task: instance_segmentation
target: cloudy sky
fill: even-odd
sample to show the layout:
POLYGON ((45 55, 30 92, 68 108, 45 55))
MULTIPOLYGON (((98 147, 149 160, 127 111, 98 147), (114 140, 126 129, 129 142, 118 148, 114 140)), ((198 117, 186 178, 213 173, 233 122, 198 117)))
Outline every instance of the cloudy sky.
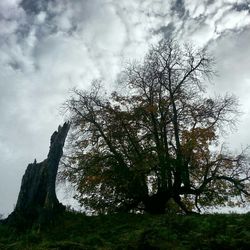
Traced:
POLYGON ((174 34, 177 39, 182 42, 190 41, 199 46, 207 46, 216 58, 218 75, 209 87, 210 93, 233 93, 239 97, 242 113, 238 127, 238 131, 225 137, 234 150, 239 150, 250 143, 250 0, 113 0, 0 0, 0 7, 0 156, 0 213, 6 214, 12 211, 17 198, 22 176, 28 164, 36 158, 39 161, 45 159, 48 151, 50 134, 64 121, 59 111, 62 103, 69 95, 69 90, 74 87, 87 88, 91 80, 98 77, 105 79, 109 88, 113 86, 116 76, 124 63, 128 60, 142 57, 149 45, 156 42, 163 37, 167 38, 174 34))

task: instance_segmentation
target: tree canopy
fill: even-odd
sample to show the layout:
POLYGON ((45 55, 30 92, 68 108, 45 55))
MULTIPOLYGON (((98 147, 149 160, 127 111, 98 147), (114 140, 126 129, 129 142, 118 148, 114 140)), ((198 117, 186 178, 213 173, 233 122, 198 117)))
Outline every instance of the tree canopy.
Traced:
POLYGON ((89 91, 75 90, 73 95, 65 104, 66 110, 70 112, 71 129, 70 149, 64 163, 63 175, 75 185, 78 193, 77 198, 81 204, 93 211, 101 213, 120 211, 142 211, 152 213, 163 213, 174 204, 175 208, 188 213, 193 209, 200 211, 201 206, 212 206, 220 204, 231 204, 238 201, 237 197, 245 200, 249 195, 249 168, 244 152, 238 155, 230 154, 220 143, 221 130, 235 125, 238 114, 238 108, 237 99, 232 95, 210 97, 206 92, 204 81, 214 75, 214 60, 205 49, 197 49, 189 45, 181 46, 174 40, 164 40, 152 47, 141 62, 134 62, 124 69, 119 80, 120 91, 115 91, 108 95, 100 81, 94 81, 89 91))

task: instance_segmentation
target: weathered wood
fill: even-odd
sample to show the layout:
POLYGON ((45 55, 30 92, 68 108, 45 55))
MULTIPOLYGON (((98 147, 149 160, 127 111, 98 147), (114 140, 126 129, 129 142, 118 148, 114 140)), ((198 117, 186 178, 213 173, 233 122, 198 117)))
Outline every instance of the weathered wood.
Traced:
POLYGON ((29 164, 22 179, 21 187, 20 190, 16 206, 13 212, 9 216, 5 222, 12 222, 16 220, 21 217, 24 219, 26 218, 32 221, 39 218, 41 211, 45 209, 54 212, 62 210, 64 207, 58 200, 56 194, 55 188, 56 178, 58 170, 58 166, 63 153, 63 147, 70 127, 69 123, 64 123, 64 125, 58 127, 58 131, 55 131, 51 137, 50 144, 50 149, 47 157, 48 158, 38 164, 35 159, 34 163, 29 164))

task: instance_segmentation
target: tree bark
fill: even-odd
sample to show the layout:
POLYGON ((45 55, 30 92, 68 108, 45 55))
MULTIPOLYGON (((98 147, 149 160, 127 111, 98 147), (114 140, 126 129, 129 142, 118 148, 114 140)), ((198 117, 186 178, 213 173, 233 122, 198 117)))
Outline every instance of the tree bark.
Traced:
POLYGON ((58 127, 58 131, 55 131, 51 137, 50 144, 50 149, 47 157, 48 158, 38 164, 35 159, 34 163, 29 164, 22 179, 21 187, 20 190, 16 206, 14 210, 8 217, 6 220, 6 223, 13 224, 20 223, 17 221, 28 222, 31 224, 40 217, 44 210, 49 211, 53 213, 64 210, 64 206, 59 202, 56 195, 55 186, 59 162, 62 156, 63 152, 63 147, 70 127, 70 123, 64 123, 64 125, 58 127))
POLYGON ((152 214, 164 214, 166 209, 166 205, 167 201, 171 198, 169 194, 166 192, 159 192, 151 196, 148 196, 146 200, 143 202, 145 206, 145 212, 152 214))

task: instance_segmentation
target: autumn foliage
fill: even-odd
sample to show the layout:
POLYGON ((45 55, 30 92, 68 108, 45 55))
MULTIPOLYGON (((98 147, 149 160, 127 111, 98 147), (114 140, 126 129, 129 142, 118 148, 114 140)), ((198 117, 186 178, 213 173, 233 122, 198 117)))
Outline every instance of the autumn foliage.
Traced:
POLYGON ((69 143, 70 147, 64 161, 63 175, 75 185, 78 191, 77 198, 82 205, 94 212, 101 213, 121 211, 143 211, 151 213, 162 213, 169 211, 189 213, 193 210, 200 211, 201 207, 222 204, 232 204, 238 201, 237 197, 245 200, 249 194, 249 169, 244 153, 235 156, 226 151, 220 142, 220 132, 234 126, 238 113, 238 107, 236 98, 230 95, 210 97, 205 91, 204 80, 209 79, 213 76, 213 60, 205 50, 196 49, 189 45, 181 46, 175 41, 162 41, 150 49, 142 62, 134 62, 124 69, 119 79, 118 90, 107 95, 100 81, 94 81, 89 91, 75 90, 73 95, 65 104, 66 109, 69 113, 72 126, 71 137, 69 143))

